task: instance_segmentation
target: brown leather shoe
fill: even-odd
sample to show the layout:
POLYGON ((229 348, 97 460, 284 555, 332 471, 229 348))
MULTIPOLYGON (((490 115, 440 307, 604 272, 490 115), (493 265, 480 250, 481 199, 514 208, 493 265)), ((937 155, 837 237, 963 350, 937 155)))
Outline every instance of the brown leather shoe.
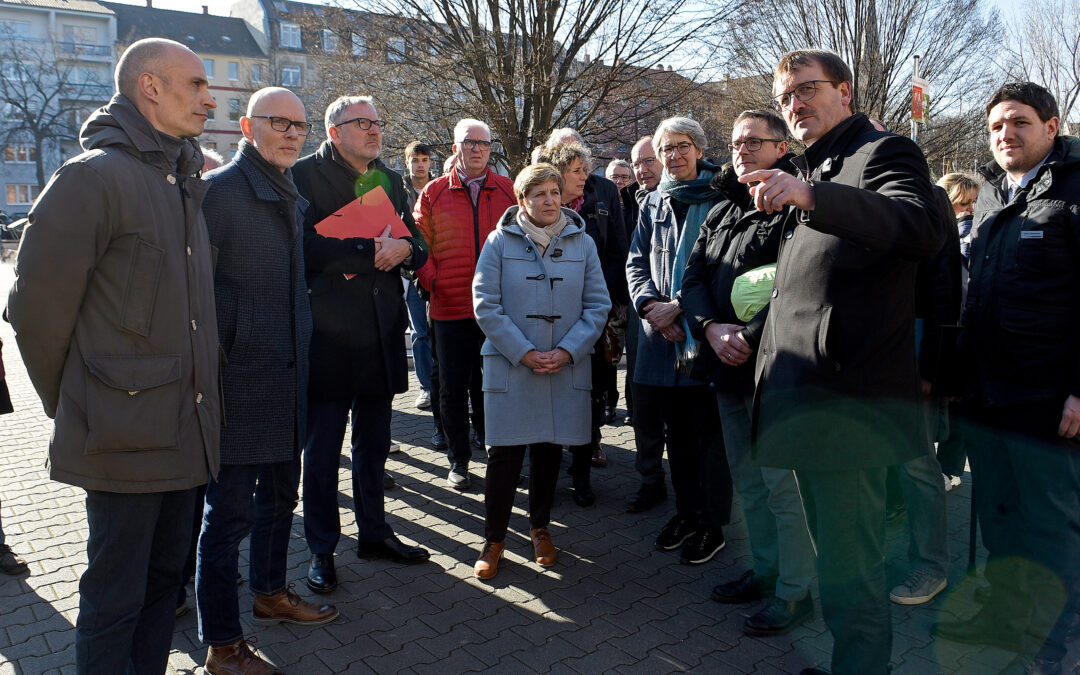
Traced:
POLYGON ((253 622, 260 624, 289 623, 301 625, 323 625, 336 619, 340 613, 334 606, 327 604, 318 605, 304 600, 292 590, 291 583, 287 589, 273 596, 266 596, 256 595, 253 608, 253 622))
POLYGON ((535 559, 537 563, 546 568, 552 567, 557 562, 557 551, 552 542, 549 532, 546 528, 530 529, 530 536, 533 544, 535 559))
POLYGON ((231 645, 219 646, 211 646, 208 650, 205 665, 205 672, 211 675, 284 675, 271 664, 263 660, 251 650, 247 642, 243 639, 231 645))
POLYGON ((484 546, 481 553, 474 566, 474 573, 477 578, 482 579, 489 579, 495 576, 497 572, 499 563, 503 554, 505 546, 505 542, 493 542, 487 541, 484 546))

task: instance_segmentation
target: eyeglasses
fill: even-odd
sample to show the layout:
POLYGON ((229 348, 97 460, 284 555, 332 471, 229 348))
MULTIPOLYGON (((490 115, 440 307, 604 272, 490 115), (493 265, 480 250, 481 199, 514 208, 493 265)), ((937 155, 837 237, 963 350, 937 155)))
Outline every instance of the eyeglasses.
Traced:
POLYGON ((309 134, 312 128, 312 123, 301 121, 295 121, 284 117, 260 115, 251 115, 250 118, 259 118, 268 120, 272 129, 282 133, 286 133, 290 127, 295 127, 299 136, 305 136, 309 134))
POLYGON ((780 94, 769 101, 776 110, 790 109, 792 102, 792 97, 804 102, 811 100, 816 94, 819 84, 830 84, 834 86, 838 84, 830 80, 812 80, 800 84, 790 91, 780 94))
POLYGON ((628 175, 614 174, 611 178, 612 181, 617 183, 620 182, 630 182, 632 177, 628 175))
POLYGON ((488 140, 464 139, 459 143, 464 150, 471 151, 477 149, 485 150, 491 148, 492 142, 488 140))
POLYGON ((637 161, 631 162, 631 167, 636 171, 642 168, 648 168, 653 166, 657 160, 653 157, 648 157, 637 161))
POLYGON ((745 145, 748 151, 755 152, 759 150, 764 142, 772 142, 777 143, 784 142, 784 139, 768 138, 763 139, 753 137, 749 137, 726 145, 726 147, 734 154, 739 152, 741 147, 745 145))
POLYGON ((387 122, 382 120, 373 120, 363 117, 359 117, 339 122, 332 126, 341 127, 349 124, 355 122, 360 130, 369 130, 374 124, 380 131, 386 126, 387 122))
POLYGON ((681 156, 684 156, 689 153, 691 148, 695 147, 693 143, 684 141, 673 145, 663 146, 659 149, 662 156, 669 158, 673 157, 676 152, 681 156))

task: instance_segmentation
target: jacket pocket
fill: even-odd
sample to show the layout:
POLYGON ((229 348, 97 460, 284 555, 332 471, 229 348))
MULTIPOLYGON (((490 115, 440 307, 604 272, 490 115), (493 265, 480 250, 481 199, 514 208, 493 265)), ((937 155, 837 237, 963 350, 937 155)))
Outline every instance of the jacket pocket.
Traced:
POLYGON ((841 369, 840 365, 834 358, 829 347, 829 332, 831 321, 831 314, 833 307, 830 305, 823 305, 820 311, 820 318, 816 338, 816 348, 820 362, 821 367, 827 369, 837 371, 841 369))
POLYGON ((120 322, 120 327, 145 337, 149 336, 154 307, 163 264, 164 250, 142 239, 136 239, 132 256, 125 290, 120 322))
POLYGON ((253 328, 254 320, 254 305, 250 298, 241 297, 237 305, 235 321, 235 332, 230 350, 227 354, 228 361, 237 364, 242 364, 245 358, 253 328))
POLYGON ((591 360, 594 356, 588 356, 580 362, 567 366, 571 369, 572 377, 572 385, 573 389, 591 391, 592 387, 592 373, 591 360))
POLYGON ((85 364, 90 374, 87 379, 87 410, 88 436, 84 454, 92 454, 120 451, 178 448, 179 413, 181 401, 181 357, 177 355, 161 356, 107 357, 85 358, 85 364))
POLYGON ((503 393, 509 391, 509 375, 511 366, 508 360, 500 354, 494 355, 483 355, 483 367, 482 388, 484 392, 503 393))

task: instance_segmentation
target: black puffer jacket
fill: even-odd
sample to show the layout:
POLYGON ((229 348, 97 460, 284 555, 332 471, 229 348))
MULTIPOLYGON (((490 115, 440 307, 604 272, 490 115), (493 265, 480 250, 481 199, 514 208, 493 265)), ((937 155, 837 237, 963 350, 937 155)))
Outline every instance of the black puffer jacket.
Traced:
POLYGON ((1010 202, 1003 170, 993 162, 980 171, 986 179, 976 203, 971 252, 971 274, 965 307, 962 346, 970 359, 971 391, 979 404, 989 407, 1061 400, 1070 395, 1080 395, 1080 275, 1080 138, 1058 137, 1043 168, 1010 202))
MULTIPOLYGON (((714 206, 706 218, 687 264, 681 302, 693 336, 703 343, 701 349, 709 349, 704 328, 709 321, 741 325, 745 324, 736 315, 731 300, 731 290, 737 277, 753 269, 777 262, 784 212, 766 214, 754 208, 747 186, 739 183, 732 165, 728 165, 713 179, 713 185, 724 192, 726 200, 714 206)), ((746 363, 734 368, 717 362, 708 379, 718 388, 733 393, 749 393, 753 391, 753 358, 746 363)), ((746 324, 745 333, 752 344, 757 345, 767 314, 767 307, 746 324)), ((790 153, 782 158, 775 167, 791 173, 795 172, 790 153)))

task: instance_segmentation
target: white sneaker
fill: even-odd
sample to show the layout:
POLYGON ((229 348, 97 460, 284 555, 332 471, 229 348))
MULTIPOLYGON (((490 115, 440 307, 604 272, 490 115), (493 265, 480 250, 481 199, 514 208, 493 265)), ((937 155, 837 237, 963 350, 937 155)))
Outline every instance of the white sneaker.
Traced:
POLYGON ((422 389, 421 390, 416 399, 414 404, 416 408, 424 410, 431 408, 431 402, 430 391, 422 389))
POLYGON ((947 580, 929 568, 921 568, 912 571, 902 583, 893 588, 890 594, 890 599, 895 603, 903 605, 913 605, 926 604, 947 587, 947 580))

